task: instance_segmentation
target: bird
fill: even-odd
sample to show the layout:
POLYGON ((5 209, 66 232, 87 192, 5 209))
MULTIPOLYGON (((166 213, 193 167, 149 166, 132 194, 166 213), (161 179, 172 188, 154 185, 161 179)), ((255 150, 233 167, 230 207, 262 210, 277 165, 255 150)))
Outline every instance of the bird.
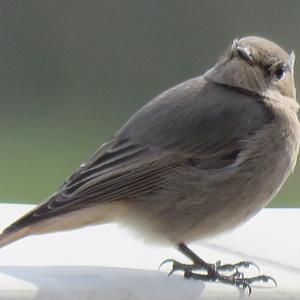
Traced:
MULTIPOLYGON (((222 266, 208 264, 188 248, 187 244, 195 240, 211 237, 235 228, 255 215, 272 200, 295 167, 300 144, 300 128, 297 114, 298 108, 294 78, 294 68, 295 54, 287 52, 270 40, 255 36, 246 36, 233 42, 213 67, 201 75, 185 81, 163 92, 142 107, 105 143, 72 174, 48 199, 8 226, 0 235, 0 248, 26 236, 73 229, 89 225, 115 222, 130 228, 146 240, 155 243, 166 243, 174 246, 193 261, 193 265, 185 265, 173 260, 166 260, 173 263, 173 271, 182 270, 186 278, 219 281, 250 289, 251 283, 257 280, 267 281, 273 278, 263 275, 252 278, 244 278, 239 271, 230 276, 221 275, 222 266), (194 271, 202 267, 207 272, 201 275, 194 271)), ((236 264, 230 266, 236 270, 240 266, 236 264)))

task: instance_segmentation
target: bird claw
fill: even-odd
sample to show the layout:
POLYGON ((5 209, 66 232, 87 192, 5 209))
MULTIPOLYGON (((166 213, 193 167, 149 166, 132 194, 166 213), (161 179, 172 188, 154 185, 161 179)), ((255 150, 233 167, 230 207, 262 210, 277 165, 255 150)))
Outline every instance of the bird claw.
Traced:
POLYGON ((276 288, 278 285, 276 281, 273 277, 264 275, 259 275, 261 276, 251 277, 253 278, 249 278, 246 280, 250 283, 248 284, 252 284, 256 282, 265 282, 263 283, 273 282, 276 288))
POLYGON ((167 276, 171 276, 174 272, 179 271, 184 271, 184 277, 190 279, 190 278, 198 280, 214 282, 219 282, 227 284, 233 285, 239 288, 248 289, 249 296, 252 291, 251 284, 258 282, 262 282, 266 283, 270 281, 274 283, 277 288, 277 283, 275 279, 269 276, 264 275, 260 275, 255 277, 249 278, 245 278, 244 274, 238 270, 241 268, 249 268, 253 266, 259 271, 260 271, 259 267, 255 263, 244 261, 234 264, 227 264, 221 265, 221 261, 218 261, 214 264, 207 264, 207 269, 202 265, 200 266, 196 264, 183 264, 173 259, 167 259, 160 264, 159 269, 165 264, 172 263, 172 269, 167 276), (230 275, 221 275, 218 271, 236 271, 230 275), (196 270, 206 270, 208 274, 201 274, 194 272, 192 272, 196 270), (210 272, 211 269, 215 270, 215 272, 210 272))
POLYGON ((242 261, 233 265, 238 269, 241 268, 245 268, 249 269, 250 267, 254 267, 258 272, 259 273, 261 272, 259 266, 256 264, 250 261, 242 261))
POLYGON ((159 266, 158 269, 159 271, 162 267, 162 266, 170 262, 173 263, 176 261, 173 259, 167 259, 163 261, 162 261, 159 266))
POLYGON ((162 266, 168 263, 172 263, 172 269, 169 273, 168 276, 172 275, 174 272, 179 271, 184 271, 184 272, 192 270, 207 270, 202 266, 201 266, 194 264, 183 264, 173 259, 168 259, 166 260, 165 260, 160 264, 158 269, 160 270, 162 266))
POLYGON ((159 270, 163 267, 162 266, 168 263, 172 263, 173 264, 172 267, 171 271, 169 272, 168 276, 171 276, 175 271, 180 270, 182 269, 180 268, 175 267, 178 265, 179 267, 180 263, 173 259, 167 259, 163 261, 159 266, 158 270, 159 270))
POLYGON ((238 263, 232 264, 227 264, 221 265, 219 260, 216 264, 216 267, 217 266, 216 270, 219 271, 231 271, 236 270, 234 271, 239 271, 240 268, 247 268, 254 267, 260 274, 260 269, 258 265, 252 262, 248 261, 242 261, 238 263), (219 262, 219 265, 217 265, 218 264, 219 262))
POLYGON ((171 271, 172 273, 178 269, 179 270, 181 270, 187 266, 189 265, 186 265, 182 264, 177 261, 173 259, 168 259, 166 260, 165 260, 160 264, 158 269, 160 270, 162 267, 164 265, 168 263, 172 263, 172 271, 171 271))

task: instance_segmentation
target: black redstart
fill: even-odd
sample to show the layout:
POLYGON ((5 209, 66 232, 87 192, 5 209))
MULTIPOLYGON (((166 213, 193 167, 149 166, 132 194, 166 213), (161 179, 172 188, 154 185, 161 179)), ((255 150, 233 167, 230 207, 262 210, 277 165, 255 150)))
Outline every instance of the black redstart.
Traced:
MULTIPOLYGON (((258 280, 267 281, 271 277, 261 276, 246 279, 238 272, 230 276, 220 275, 221 266, 207 264, 186 247, 186 243, 231 229, 246 221, 271 201, 295 166, 299 148, 300 134, 293 72, 294 54, 287 54, 282 48, 270 41, 259 37, 247 37, 235 41, 215 66, 203 75, 184 82, 162 93, 143 107, 106 143, 90 158, 45 202, 38 206, 4 230, 0 237, 0 247, 28 235, 70 229, 96 223, 119 222, 136 230, 148 240, 173 243, 194 262, 189 266, 173 261, 173 270, 182 269, 186 277, 219 281, 249 288, 252 282, 258 280), (200 268, 208 272, 201 275, 193 271, 200 268)), ((238 269, 239 265, 230 265, 234 269, 238 269)))

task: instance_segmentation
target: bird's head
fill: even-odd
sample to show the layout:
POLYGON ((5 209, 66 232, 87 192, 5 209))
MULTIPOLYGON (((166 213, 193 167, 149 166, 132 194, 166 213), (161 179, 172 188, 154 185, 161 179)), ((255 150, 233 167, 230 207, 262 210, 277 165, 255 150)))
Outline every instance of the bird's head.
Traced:
POLYGON ((266 39, 252 36, 239 39, 235 39, 229 49, 216 65, 205 74, 205 76, 219 83, 233 87, 241 88, 267 97, 272 92, 286 97, 295 98, 294 72, 293 72, 295 57, 294 53, 289 54, 276 44, 266 39))

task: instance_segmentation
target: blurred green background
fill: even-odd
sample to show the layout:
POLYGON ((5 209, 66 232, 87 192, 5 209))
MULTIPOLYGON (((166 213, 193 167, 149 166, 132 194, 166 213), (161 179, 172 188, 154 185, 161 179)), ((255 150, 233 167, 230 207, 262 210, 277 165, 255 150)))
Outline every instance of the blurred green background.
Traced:
MULTIPOLYGON (((0 138, 1 144, 0 167, 0 199, 5 202, 18 202, 37 203, 53 193, 65 178, 102 143, 108 138, 140 107, 160 92, 177 83, 200 74, 212 65, 234 38, 252 34, 270 38, 290 51, 294 50, 300 57, 300 1, 192 1, 172 0, 166 1, 148 0, 50 1, 30 0, 22 1, 6 0, 0 2, 0 138)), ((300 170, 298 167, 271 206, 283 207, 300 206, 299 193, 300 170)), ((300 62, 296 60, 296 73, 297 87, 300 88, 300 62)))

